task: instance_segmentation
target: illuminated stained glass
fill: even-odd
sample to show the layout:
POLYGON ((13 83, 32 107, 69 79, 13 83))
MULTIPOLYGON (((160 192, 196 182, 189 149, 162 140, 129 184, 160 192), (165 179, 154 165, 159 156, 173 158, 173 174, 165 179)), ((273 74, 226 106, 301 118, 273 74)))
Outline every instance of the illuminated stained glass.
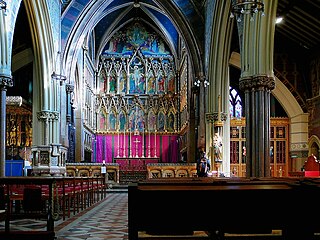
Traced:
POLYGON ((229 87, 229 111, 230 117, 235 118, 241 118, 242 116, 242 101, 240 96, 236 89, 229 87))

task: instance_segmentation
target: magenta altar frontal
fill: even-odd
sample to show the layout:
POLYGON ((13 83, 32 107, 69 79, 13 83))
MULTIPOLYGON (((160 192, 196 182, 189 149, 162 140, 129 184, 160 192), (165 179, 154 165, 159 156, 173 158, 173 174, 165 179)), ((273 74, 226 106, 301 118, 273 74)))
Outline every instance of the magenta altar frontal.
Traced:
POLYGON ((178 162, 179 154, 179 150, 178 135, 174 135, 140 134, 135 135, 133 134, 128 134, 111 134, 97 135, 95 144, 97 145, 92 147, 95 149, 95 154, 93 154, 93 162, 101 162, 111 163, 125 159, 131 159, 131 164, 139 163, 140 166, 142 161, 146 164, 149 159, 152 162, 165 162, 173 163, 178 162), (138 161, 133 161, 136 159, 138 161))

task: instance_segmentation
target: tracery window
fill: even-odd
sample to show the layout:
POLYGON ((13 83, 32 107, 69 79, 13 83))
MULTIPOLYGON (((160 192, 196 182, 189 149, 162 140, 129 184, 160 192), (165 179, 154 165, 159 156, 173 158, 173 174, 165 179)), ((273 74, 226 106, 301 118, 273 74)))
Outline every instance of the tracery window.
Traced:
POLYGON ((229 108, 230 116, 231 118, 235 118, 240 119, 242 116, 242 101, 240 96, 237 90, 231 87, 229 87, 229 108))

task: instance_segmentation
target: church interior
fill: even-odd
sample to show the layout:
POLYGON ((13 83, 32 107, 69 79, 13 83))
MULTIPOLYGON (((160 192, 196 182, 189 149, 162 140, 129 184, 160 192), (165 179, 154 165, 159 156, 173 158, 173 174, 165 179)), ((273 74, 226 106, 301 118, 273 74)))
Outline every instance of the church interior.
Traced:
MULTIPOLYGON (((299 200, 305 202, 307 198, 296 197, 297 189, 292 187, 293 182, 300 186, 303 179, 313 186, 303 194, 308 195, 315 191, 320 173, 320 117, 317 113, 320 109, 320 2, 312 0, 299 1, 295 0, 230 0, 226 1, 204 0, 17 0, 0 0, 0 83, 1 87, 0 110, 0 208, 5 216, 4 232, 8 232, 9 215, 21 207, 23 212, 28 211, 26 196, 20 186, 41 185, 39 189, 30 191, 42 204, 44 195, 47 207, 51 209, 58 202, 63 220, 80 211, 83 204, 90 207, 107 198, 102 194, 111 189, 124 188, 134 196, 128 204, 136 209, 129 211, 129 239, 139 239, 136 231, 148 226, 151 233, 160 231, 155 226, 161 222, 144 222, 144 206, 153 206, 147 201, 133 200, 150 197, 157 198, 153 203, 161 204, 159 193, 148 188, 159 188, 170 198, 194 200, 189 195, 195 190, 194 179, 199 179, 198 159, 204 153, 208 161, 206 179, 200 177, 202 188, 210 188, 209 192, 202 190, 200 195, 210 198, 212 193, 229 198, 218 186, 223 180, 229 191, 237 183, 243 191, 239 196, 239 205, 256 193, 245 191, 249 188, 261 194, 261 204, 271 200, 257 185, 256 179, 263 179, 262 187, 292 202, 289 206, 298 210, 299 200), (190 188, 188 194, 182 190, 186 185, 190 188), (9 194, 17 195, 10 200, 9 194), (60 187, 64 197, 60 197, 60 187), (141 217, 132 216, 132 212, 141 217)), ((47 223, 47 232, 53 232, 56 216, 51 214, 47 223)), ((311 232, 320 231, 320 227, 311 225, 311 232)), ((172 229, 168 223, 168 233, 184 230, 172 229)), ((296 234, 292 227, 288 236, 296 234)), ((223 206, 232 205, 230 199, 223 206)), ((308 231, 303 231, 302 235, 307 237, 308 231)), ((227 224, 227 230, 235 230, 227 224)))

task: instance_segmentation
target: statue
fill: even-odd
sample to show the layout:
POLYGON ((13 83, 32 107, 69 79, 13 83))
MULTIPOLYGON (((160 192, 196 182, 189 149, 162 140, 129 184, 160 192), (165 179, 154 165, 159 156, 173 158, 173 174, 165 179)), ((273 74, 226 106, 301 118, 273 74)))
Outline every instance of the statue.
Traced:
POLYGON ((222 154, 222 146, 223 144, 222 139, 219 134, 218 132, 216 133, 215 134, 213 140, 214 154, 214 158, 216 162, 221 162, 223 157, 222 154))

